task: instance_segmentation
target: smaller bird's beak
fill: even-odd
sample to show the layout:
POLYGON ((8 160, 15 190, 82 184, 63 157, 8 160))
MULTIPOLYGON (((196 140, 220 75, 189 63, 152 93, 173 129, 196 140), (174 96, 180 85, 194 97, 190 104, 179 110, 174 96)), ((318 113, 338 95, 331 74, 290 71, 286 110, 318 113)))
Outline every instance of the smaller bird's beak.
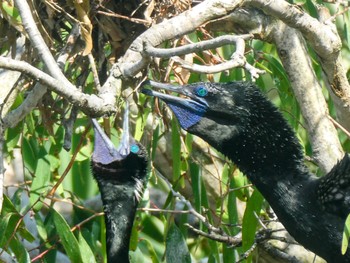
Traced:
POLYGON ((129 105, 127 101, 126 100, 125 110, 123 120, 123 132, 119 147, 118 147, 117 151, 124 157, 130 154, 130 142, 129 123, 129 105))
POLYGON ((121 160, 125 158, 130 152, 130 145, 129 122, 129 115, 128 104, 126 104, 126 107, 123 120, 123 132, 119 147, 116 149, 112 141, 108 137, 100 126, 96 119, 91 119, 95 135, 94 151, 92 157, 93 161, 104 164, 108 164, 114 161, 121 160))

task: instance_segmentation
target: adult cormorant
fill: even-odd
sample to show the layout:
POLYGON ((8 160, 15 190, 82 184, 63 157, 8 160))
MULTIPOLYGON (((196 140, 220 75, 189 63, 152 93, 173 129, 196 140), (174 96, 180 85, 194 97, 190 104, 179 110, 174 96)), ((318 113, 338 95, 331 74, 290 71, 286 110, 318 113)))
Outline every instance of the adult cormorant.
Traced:
POLYGON ((101 198, 104 206, 105 220, 106 225, 107 257, 109 263, 120 262, 129 262, 129 247, 131 232, 137 207, 142 197, 144 186, 146 184, 148 159, 146 150, 142 145, 134 140, 129 134, 128 108, 126 109, 123 124, 123 133, 120 145, 116 150, 113 144, 100 127, 96 120, 92 119, 93 126, 95 135, 94 150, 91 161, 93 175, 97 182, 101 194, 101 198))
POLYGON ((245 82, 215 83, 196 83, 177 87, 172 85, 148 81, 148 85, 181 94, 186 97, 178 97, 143 88, 142 93, 160 98, 172 109, 183 129, 202 138, 219 151, 229 157, 251 181, 269 203, 281 222, 293 237, 306 248, 330 262, 350 262, 350 254, 349 249, 343 257, 341 253, 341 243, 345 220, 350 211, 350 159, 348 153, 325 177, 319 178, 309 172, 304 163, 304 156, 300 145, 289 125, 271 102, 267 100, 257 87, 251 83, 245 82))

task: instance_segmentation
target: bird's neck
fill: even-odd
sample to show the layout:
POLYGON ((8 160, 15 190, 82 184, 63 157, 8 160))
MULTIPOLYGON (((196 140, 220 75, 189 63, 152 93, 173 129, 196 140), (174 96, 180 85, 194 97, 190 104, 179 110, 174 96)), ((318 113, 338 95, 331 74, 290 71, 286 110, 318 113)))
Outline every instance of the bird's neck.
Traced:
POLYGON ((245 129, 240 131, 237 135, 233 136, 226 142, 221 145, 221 151, 226 155, 239 167, 241 171, 245 173, 254 184, 260 189, 266 186, 270 189, 273 184, 284 182, 303 180, 310 175, 304 164, 304 158, 300 143, 299 143, 292 130, 283 118, 278 112, 272 111, 269 114, 269 119, 266 121, 267 116, 256 119, 252 117, 250 123, 245 123, 245 129))
POLYGON ((138 203, 135 194, 135 182, 125 182, 122 184, 116 184, 107 181, 102 183, 98 182, 104 207, 106 228, 107 244, 107 252, 108 262, 129 262, 129 253, 128 255, 131 232, 138 203))

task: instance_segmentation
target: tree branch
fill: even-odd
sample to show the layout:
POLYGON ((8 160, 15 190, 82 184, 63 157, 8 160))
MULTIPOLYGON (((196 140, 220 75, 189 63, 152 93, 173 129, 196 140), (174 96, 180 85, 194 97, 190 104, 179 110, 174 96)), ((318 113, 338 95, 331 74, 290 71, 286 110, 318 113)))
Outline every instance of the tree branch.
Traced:
POLYGON ((276 44, 278 52, 289 79, 302 112, 313 149, 313 156, 320 167, 325 172, 329 172, 334 166, 344 155, 338 136, 336 129, 332 123, 328 118, 328 107, 322 92, 321 86, 318 82, 302 37, 296 30, 282 24, 278 30, 274 30, 274 41, 276 44))
POLYGON ((330 16, 327 9, 321 7, 319 10, 321 14, 320 17, 321 21, 317 20, 301 10, 294 5, 282 0, 272 0, 267 2, 263 0, 247 0, 246 3, 250 5, 261 9, 267 14, 278 18, 289 26, 299 30, 318 55, 319 56, 321 65, 327 76, 328 88, 337 109, 337 115, 343 126, 350 130, 350 86, 344 69, 341 62, 341 56, 340 51, 342 44, 335 25, 329 21, 330 16))
POLYGON ((244 35, 240 36, 223 36, 209 40, 208 40, 179 47, 166 49, 152 47, 149 43, 145 42, 144 45, 144 49, 142 53, 148 56, 167 58, 172 57, 172 60, 180 64, 184 68, 194 72, 207 74, 220 72, 234 68, 240 67, 244 67, 251 73, 253 80, 259 77, 259 73, 260 75, 266 72, 264 70, 260 70, 255 68, 247 62, 244 55, 245 49, 245 44, 244 40, 249 39, 252 35, 244 35), (233 44, 234 42, 236 46, 236 50, 229 61, 224 62, 217 65, 212 65, 208 66, 195 64, 191 64, 184 60, 179 57, 178 56, 201 51, 222 46, 226 44, 233 44))
MULTIPOLYGON (((63 82, 52 77, 40 70, 23 61, 18 61, 2 57, 0 57, 0 67, 8 69, 13 70, 19 71, 29 75, 34 79, 47 86, 49 89, 66 98, 74 105, 80 108, 84 112, 89 115, 94 116, 98 116, 102 115, 106 113, 110 113, 115 111, 114 106, 110 104, 106 104, 104 100, 100 98, 95 95, 91 95, 85 94, 81 92, 72 85, 70 83, 70 87, 65 86, 63 82)), ((10 127, 14 127, 17 122, 14 118, 20 113, 16 113, 11 112, 3 119, 5 128, 10 127)))
POLYGON ((208 0, 202 2, 191 9, 184 12, 168 20, 162 22, 151 27, 137 38, 134 41, 123 57, 117 62, 107 82, 112 81, 112 78, 133 77, 144 68, 146 67, 149 61, 148 57, 144 57, 138 50, 142 50, 143 44, 146 42, 155 47, 167 40, 174 39, 191 32, 200 26, 212 19, 224 16, 239 6, 245 0, 237 0, 233 1, 227 0, 208 0))

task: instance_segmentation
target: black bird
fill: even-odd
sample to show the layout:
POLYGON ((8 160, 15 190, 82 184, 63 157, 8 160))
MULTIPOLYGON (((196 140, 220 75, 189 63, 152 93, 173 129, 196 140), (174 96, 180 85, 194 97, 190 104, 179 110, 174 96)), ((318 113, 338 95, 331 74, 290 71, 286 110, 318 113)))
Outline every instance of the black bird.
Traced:
POLYGON ((174 96, 143 88, 142 92, 148 95, 157 97, 164 101, 173 111, 183 129, 202 138, 219 151, 227 156, 244 172, 273 208, 280 221, 294 238, 306 248, 330 262, 350 262, 350 254, 349 249, 343 257, 341 253, 341 243, 345 220, 350 211, 350 159, 348 154, 326 175, 320 179, 310 173, 304 164, 304 158, 302 149, 291 128, 273 104, 267 100, 257 87, 251 83, 245 82, 215 83, 196 83, 178 87, 172 85, 149 81, 144 84, 174 92, 184 95, 186 98, 174 96))
POLYGON ((128 125, 128 111, 126 108, 123 124, 123 133, 120 145, 117 150, 113 144, 100 127, 96 120, 92 118, 92 122, 95 134, 94 150, 91 161, 93 175, 97 182, 101 194, 101 198, 104 206, 105 220, 106 225, 107 261, 111 263, 118 262, 122 263, 129 262, 129 247, 131 232, 137 207, 142 197, 144 187, 147 181, 147 170, 148 160, 147 153, 143 145, 137 142, 129 135, 128 125))

